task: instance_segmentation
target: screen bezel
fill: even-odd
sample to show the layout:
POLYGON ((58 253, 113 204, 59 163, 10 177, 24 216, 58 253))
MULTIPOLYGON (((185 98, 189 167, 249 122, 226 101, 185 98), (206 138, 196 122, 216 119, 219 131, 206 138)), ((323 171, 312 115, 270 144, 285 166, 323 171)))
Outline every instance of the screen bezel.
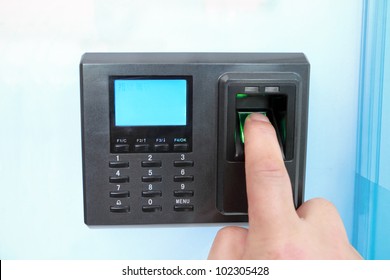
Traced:
POLYGON ((192 76, 175 75, 163 76, 158 76, 139 75, 135 76, 109 76, 109 91, 110 133, 111 151, 113 151, 113 146, 117 143, 117 139, 126 138, 129 145, 133 145, 137 143, 137 139, 147 139, 145 143, 152 144, 157 143, 152 139, 162 138, 166 138, 168 143, 169 144, 173 144, 173 138, 186 138, 189 146, 188 152, 192 150, 192 105, 193 85, 192 76), (186 80, 186 125, 163 125, 155 126, 157 125, 143 126, 116 126, 115 123, 115 85, 114 87, 115 80, 186 80))

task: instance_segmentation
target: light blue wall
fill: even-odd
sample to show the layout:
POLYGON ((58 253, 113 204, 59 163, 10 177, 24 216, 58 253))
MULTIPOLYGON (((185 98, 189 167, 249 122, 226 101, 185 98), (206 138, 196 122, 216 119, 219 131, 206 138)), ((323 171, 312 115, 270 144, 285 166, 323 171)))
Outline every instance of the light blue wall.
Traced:
POLYGON ((358 144, 355 202, 355 215, 353 235, 353 243, 365 258, 374 259, 390 259, 390 213, 389 209, 390 204, 390 122, 390 7, 387 0, 364 0, 364 7, 362 57, 362 63, 360 85, 358 144))
POLYGON ((1 259, 192 259, 205 258, 219 225, 215 226, 107 227, 89 228, 83 222, 78 66, 81 54, 87 51, 220 51, 255 52, 305 52, 311 63, 311 79, 308 148, 306 198, 321 196, 331 200, 339 209, 350 237, 352 232, 358 88, 362 2, 354 0, 294 0, 194 0, 190 1, 174 0, 129 1, 77 0, 58 1, 42 0, 31 1, 13 0, 0 3, 0 249, 1 259))

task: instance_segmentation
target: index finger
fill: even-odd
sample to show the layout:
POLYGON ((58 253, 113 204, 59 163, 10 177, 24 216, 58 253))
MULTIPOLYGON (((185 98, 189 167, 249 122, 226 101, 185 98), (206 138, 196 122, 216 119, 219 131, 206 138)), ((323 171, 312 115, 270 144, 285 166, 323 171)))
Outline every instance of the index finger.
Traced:
POLYGON ((261 114, 254 113, 249 116, 245 123, 245 162, 249 223, 250 227, 261 228, 265 228, 269 231, 279 230, 281 227, 285 226, 293 219, 298 219, 293 202, 291 183, 286 169, 284 163, 275 130, 268 118, 261 114))

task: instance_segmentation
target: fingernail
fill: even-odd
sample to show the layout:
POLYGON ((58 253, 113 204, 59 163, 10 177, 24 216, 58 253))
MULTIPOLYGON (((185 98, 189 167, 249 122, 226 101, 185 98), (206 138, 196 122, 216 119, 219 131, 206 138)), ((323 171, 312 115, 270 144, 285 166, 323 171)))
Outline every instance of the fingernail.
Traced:
POLYGON ((264 114, 260 113, 252 113, 249 117, 251 120, 256 121, 266 122, 270 122, 269 120, 264 114))

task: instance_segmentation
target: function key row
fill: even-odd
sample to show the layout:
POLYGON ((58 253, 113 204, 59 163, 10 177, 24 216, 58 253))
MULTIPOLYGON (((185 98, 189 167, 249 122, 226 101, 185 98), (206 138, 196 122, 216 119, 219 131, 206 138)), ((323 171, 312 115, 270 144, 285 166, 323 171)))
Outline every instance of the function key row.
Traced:
MULTIPOLYGON (((132 149, 131 151, 131 146, 128 144, 115 144, 114 147, 114 151, 112 152, 125 153, 134 152, 139 153, 152 152, 150 151, 159 152, 169 152, 170 150, 170 145, 166 143, 159 143, 157 144, 137 144, 133 145, 132 149)), ((179 144, 173 144, 173 152, 188 152, 189 150, 189 144, 187 143, 181 143, 179 144)))
MULTIPOLYGON (((148 152, 152 149, 151 148, 150 144, 135 144, 134 147, 134 152, 148 152)), ((168 152, 169 150, 169 144, 154 144, 153 147, 153 151, 158 152, 168 152)))

